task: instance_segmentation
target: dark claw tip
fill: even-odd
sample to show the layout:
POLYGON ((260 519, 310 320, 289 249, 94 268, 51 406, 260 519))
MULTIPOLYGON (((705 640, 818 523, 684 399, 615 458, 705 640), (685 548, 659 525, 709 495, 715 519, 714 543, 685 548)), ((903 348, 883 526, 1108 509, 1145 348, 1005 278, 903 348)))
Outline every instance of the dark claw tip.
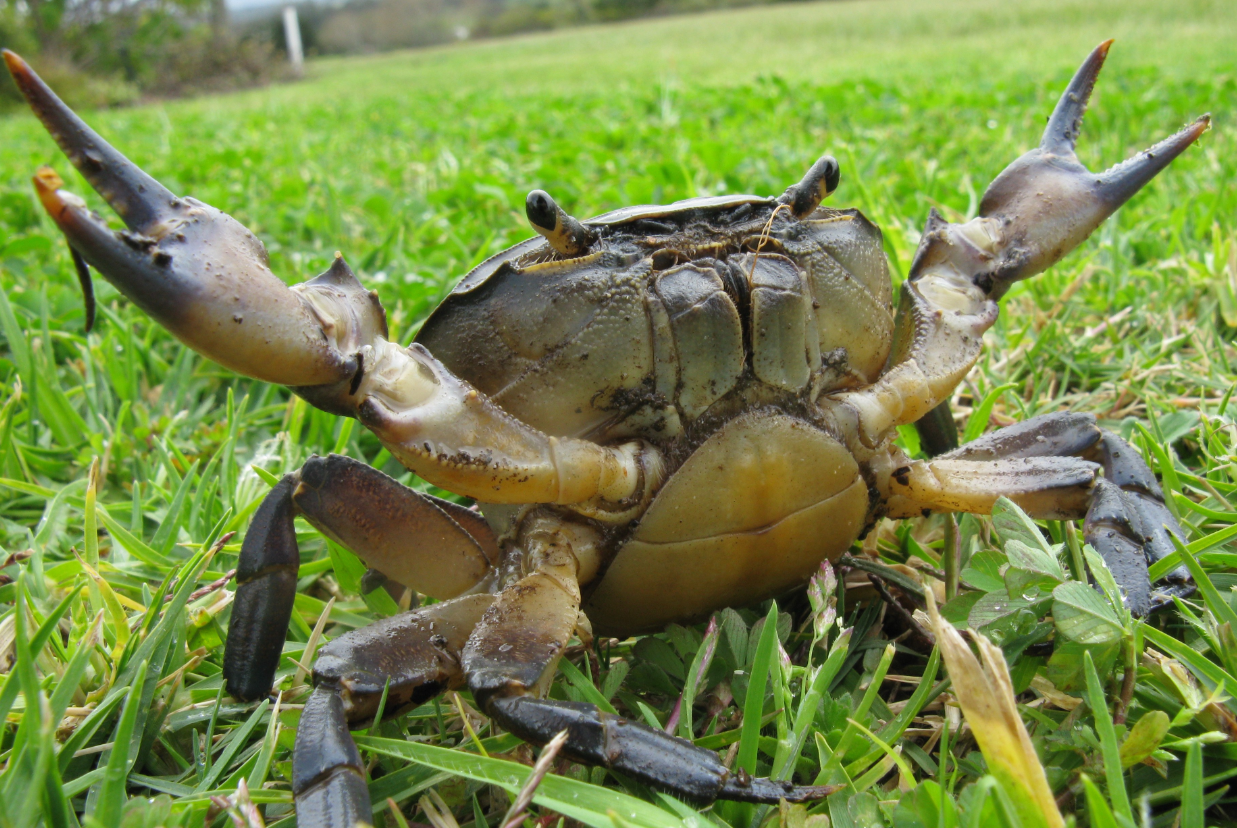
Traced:
POLYGON ((0 53, 3 57, 6 66, 18 87, 25 96, 29 97, 31 88, 36 86, 39 82, 38 77, 27 62, 17 54, 7 49, 2 49, 0 53))
POLYGON ((1041 139, 1041 149, 1058 155, 1072 156, 1080 133, 1083 118, 1097 79, 1113 41, 1109 39, 1101 43, 1088 56, 1076 72, 1054 109, 1041 139))

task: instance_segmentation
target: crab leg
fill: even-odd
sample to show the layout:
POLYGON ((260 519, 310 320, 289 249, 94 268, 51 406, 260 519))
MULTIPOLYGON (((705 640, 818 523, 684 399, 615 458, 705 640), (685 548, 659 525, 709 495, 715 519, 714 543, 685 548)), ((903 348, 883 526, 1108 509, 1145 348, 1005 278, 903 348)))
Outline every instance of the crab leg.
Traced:
POLYGON ((359 828, 372 825, 372 809, 362 759, 349 733, 341 698, 328 687, 316 688, 305 703, 299 721, 293 755, 292 789, 296 806, 297 825, 303 828, 359 828))
POLYGON ((1126 594, 1126 604, 1137 615, 1145 615, 1159 605, 1194 590, 1187 570, 1181 566, 1166 576, 1167 586, 1152 593, 1146 567, 1175 551, 1170 534, 1184 541, 1184 532, 1166 505, 1161 487, 1137 451, 1122 439, 1098 426, 1092 415, 1065 412, 1045 415, 993 432, 934 460, 906 462, 890 473, 888 516, 905 518, 928 510, 988 513, 999 496, 1010 497, 1034 517, 1042 519, 1084 519, 1084 539, 1099 552, 1126 594))
POLYGON ((77 168, 125 221, 128 230, 115 233, 47 167, 34 177, 40 200, 67 238, 77 260, 88 263, 183 342, 214 361, 255 378, 287 385, 320 409, 361 418, 396 456, 424 478, 458 493, 491 502, 582 504, 583 511, 604 517, 647 501, 661 479, 657 452, 641 442, 605 447, 583 440, 551 437, 510 417, 417 345, 405 349, 388 341, 385 315, 374 293, 366 291, 339 256, 328 272, 290 289, 270 271, 266 251, 253 234, 225 213, 194 199, 174 195, 114 149, 66 107, 21 58, 5 50, 4 60, 29 104, 77 168))
POLYGON ((498 557, 498 548, 492 532, 479 514, 452 503, 410 489, 365 464, 337 454, 324 458, 312 456, 298 472, 285 476, 270 492, 256 512, 243 543, 237 573, 238 587, 229 627, 224 660, 224 678, 229 693, 246 701, 265 697, 270 691, 293 607, 300 558, 293 520, 299 513, 325 535, 353 551, 386 576, 434 598, 451 598, 475 586, 489 574, 498 557))
POLYGON ((293 767, 293 785, 299 825, 348 828, 371 813, 370 799, 349 729, 372 721, 385 687, 388 695, 387 716, 423 703, 441 691, 468 684, 478 704, 501 725, 532 743, 544 744, 565 728, 570 732, 564 754, 584 763, 605 766, 702 803, 722 798, 769 802, 818 798, 834 790, 828 787, 802 787, 730 774, 716 754, 677 737, 601 712, 595 706, 543 699, 567 643, 581 623, 579 576, 595 565, 600 534, 588 524, 563 523, 557 516, 539 515, 527 520, 511 558, 529 571, 496 594, 467 595, 387 619, 336 638, 322 648, 312 671, 316 690, 307 703, 298 730, 293 767))
POLYGON ((1099 174, 1089 172, 1077 159, 1075 148, 1087 102, 1112 41, 1106 41, 1093 51, 1079 69, 1054 110, 1039 145, 1009 165, 989 186, 980 205, 980 217, 963 224, 948 223, 933 209, 902 291, 889 370, 870 388, 833 397, 850 412, 837 411, 838 416, 857 421, 859 437, 867 448, 876 447, 895 426, 916 422, 948 397, 979 357, 983 334, 997 320, 997 302, 1014 282, 1038 274, 1062 258, 1209 128, 1210 118, 1206 115, 1140 154, 1099 174))
POLYGON ((527 521, 522 540, 533 571, 501 592, 476 628, 463 651, 462 661, 474 699, 497 723, 527 741, 543 745, 564 729, 569 733, 563 753, 580 762, 602 766, 703 804, 722 798, 756 802, 801 801, 823 797, 834 789, 827 787, 803 787, 730 773, 716 753, 664 732, 603 712, 594 705, 542 698, 564 648, 579 622, 578 562, 592 557, 590 548, 601 540, 594 529, 562 524, 557 518, 533 518, 527 521))
POLYGON ((465 596, 392 617, 333 639, 320 650, 313 671, 315 690, 306 703, 296 733, 292 779, 298 825, 314 828, 353 828, 358 822, 368 824, 373 813, 362 764, 349 730, 373 720, 385 689, 388 698, 383 713, 389 717, 428 701, 446 689, 463 686, 464 680, 458 652, 495 596, 486 594, 465 596))

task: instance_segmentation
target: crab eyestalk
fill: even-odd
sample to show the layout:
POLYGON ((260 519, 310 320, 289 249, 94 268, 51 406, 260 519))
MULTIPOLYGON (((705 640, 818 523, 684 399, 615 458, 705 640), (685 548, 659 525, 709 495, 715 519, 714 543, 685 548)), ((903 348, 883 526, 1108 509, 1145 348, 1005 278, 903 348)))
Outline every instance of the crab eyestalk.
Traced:
MULTIPOLYGON (((385 320, 376 299, 335 267, 331 275, 291 290, 270 271, 266 250, 252 233, 228 215, 193 198, 177 197, 112 147, 72 112, 19 56, 6 50, 3 59, 28 103, 80 173, 119 215, 129 229, 115 232, 77 196, 65 190, 60 176, 45 166, 33 178, 38 197, 69 243, 84 287, 89 284, 86 262, 190 348, 231 369, 263 380, 296 387, 345 383, 359 372, 354 342, 370 339, 376 331, 385 335, 385 320)), ((87 316, 93 303, 87 291, 87 316)))
POLYGON ((965 277, 993 299, 999 299, 1013 283, 1045 271, 1088 237, 1098 226, 1210 128, 1210 115, 1203 115, 1188 126, 1132 158, 1099 173, 1092 173, 1078 160, 1075 150, 1087 104, 1112 40, 1101 43, 1081 65, 1055 107, 1038 146, 1011 163, 988 187, 981 202, 979 217, 964 224, 950 224, 933 214, 912 267, 911 277, 914 281, 940 265, 965 277))
POLYGON ((789 206, 796 218, 802 219, 814 212, 821 202, 836 190, 840 182, 840 167, 836 159, 830 155, 824 155, 816 161, 800 181, 788 188, 778 199, 779 203, 789 206))
POLYGON ((526 198, 526 214, 532 228, 539 234, 544 237, 553 249, 564 256, 575 257, 585 254, 596 237, 581 222, 566 213, 549 194, 541 190, 533 190, 526 198))

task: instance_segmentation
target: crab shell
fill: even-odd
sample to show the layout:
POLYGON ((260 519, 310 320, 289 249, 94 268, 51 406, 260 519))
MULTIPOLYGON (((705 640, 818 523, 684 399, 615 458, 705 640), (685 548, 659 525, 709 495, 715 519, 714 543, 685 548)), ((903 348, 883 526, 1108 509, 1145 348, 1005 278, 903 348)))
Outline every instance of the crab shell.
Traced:
MULTIPOLYGON (((554 437, 581 437, 600 442, 639 438, 658 446, 665 458, 665 482, 645 512, 611 531, 585 592, 584 611, 599 632, 631 633, 698 618, 721 606, 742 606, 803 584, 823 560, 840 556, 871 518, 870 473, 814 413, 814 399, 836 390, 866 386, 880 374, 891 350, 893 327, 890 280, 880 231, 857 210, 817 209, 802 220, 772 197, 695 198, 664 207, 635 207, 583 222, 595 240, 579 256, 564 257, 539 237, 519 244, 479 265, 431 315, 416 339, 447 367, 518 419, 554 437)), ((501 534, 521 508, 482 506, 501 534)))

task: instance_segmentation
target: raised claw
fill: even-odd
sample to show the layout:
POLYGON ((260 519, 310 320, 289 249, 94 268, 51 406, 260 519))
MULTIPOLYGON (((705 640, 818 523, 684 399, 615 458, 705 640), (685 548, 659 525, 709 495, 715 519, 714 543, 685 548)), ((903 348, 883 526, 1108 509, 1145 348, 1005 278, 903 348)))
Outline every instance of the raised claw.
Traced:
POLYGON ((104 141, 55 95, 21 57, 8 50, 3 50, 4 60, 18 87, 28 101, 32 109, 67 156, 96 191, 102 195, 131 229, 140 230, 171 214, 171 203, 177 200, 173 194, 104 141))
POLYGON ((385 322, 379 304, 356 283, 342 284, 339 278, 289 289, 269 268, 266 250, 253 234, 229 216, 195 199, 177 197, 113 148, 71 111, 20 57, 6 50, 3 59, 31 107, 74 165, 123 220, 129 229, 115 232, 79 198, 63 188, 63 181, 51 168, 41 168, 33 179, 38 196, 78 257, 95 268, 117 288, 189 347, 232 370, 263 380, 291 386, 316 386, 344 382, 357 373, 356 347, 340 347, 350 340, 367 341, 375 329, 385 335, 385 322))
POLYGON ((1013 282, 1042 272, 1082 242, 1105 220, 1209 128, 1210 115, 1204 115, 1180 131, 1130 159, 1095 175, 1077 159, 1075 150, 1087 104, 1112 41, 1101 43, 1083 62, 1056 105, 1043 134, 1040 145, 1013 162, 990 184, 981 202, 980 217, 999 219, 1006 239, 1005 250, 986 275, 991 281, 990 294, 998 299, 1013 282))
POLYGON ((1015 282, 1038 274, 1062 258, 1090 235, 1097 227, 1208 129, 1211 116, 1206 115, 1141 153, 1100 173, 1091 173, 1077 158, 1075 149, 1087 103, 1112 41, 1101 43, 1083 62, 1055 107, 1039 145, 1016 160, 997 176, 985 191, 978 218, 963 225, 943 225, 926 234, 911 271, 914 279, 946 260, 996 300, 1015 282))

